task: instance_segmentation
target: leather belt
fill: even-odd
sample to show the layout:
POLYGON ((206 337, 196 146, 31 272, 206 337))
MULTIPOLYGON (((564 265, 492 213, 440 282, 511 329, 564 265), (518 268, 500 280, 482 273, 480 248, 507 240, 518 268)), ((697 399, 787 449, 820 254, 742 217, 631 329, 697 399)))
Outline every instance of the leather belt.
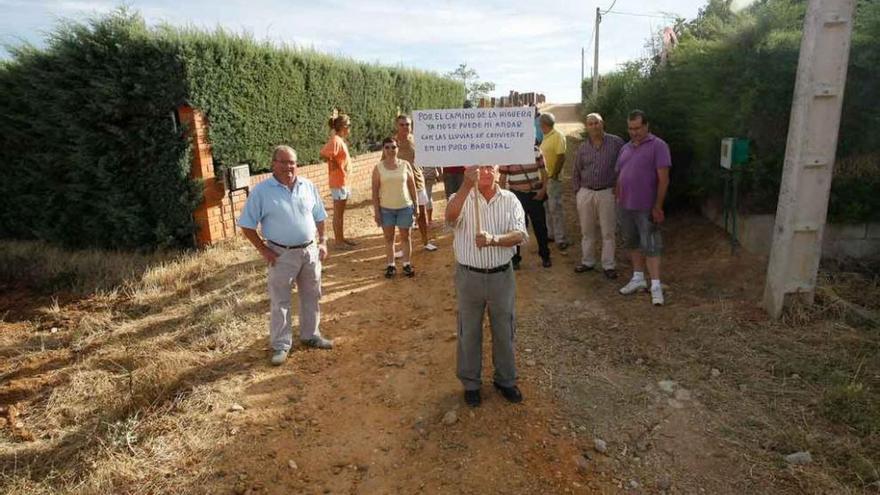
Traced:
POLYGON ((301 249, 307 247, 313 243, 315 241, 311 240, 310 240, 305 243, 299 245, 289 246, 285 245, 269 240, 268 242, 276 246, 281 248, 290 250, 293 249, 301 249))
POLYGON ((585 187, 588 189, 592 191, 601 191, 609 189, 610 189, 614 186, 609 186, 607 187, 601 188, 595 189, 597 188, 585 187))
POLYGON ((459 265, 470 271, 478 273, 486 274, 490 274, 497 273, 505 271, 510 267, 510 262, 506 263, 506 264, 491 268, 480 268, 472 267, 467 265, 461 264, 459 265))

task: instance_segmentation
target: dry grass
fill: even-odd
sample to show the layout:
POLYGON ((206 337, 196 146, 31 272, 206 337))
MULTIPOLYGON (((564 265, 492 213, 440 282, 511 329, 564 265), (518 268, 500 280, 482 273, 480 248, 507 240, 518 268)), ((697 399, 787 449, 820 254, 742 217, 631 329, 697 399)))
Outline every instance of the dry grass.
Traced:
POLYGON ((224 428, 217 426, 236 392, 236 376, 245 373, 252 359, 241 355, 263 345, 265 301, 261 288, 263 268, 238 242, 197 253, 124 254, 92 251, 68 253, 38 243, 0 243, 0 281, 28 294, 33 307, 13 306, 0 324, 9 328, 0 343, 5 361, 0 367, 0 378, 23 385, 13 394, 24 429, 36 439, 30 442, 4 434, 0 438, 0 493, 171 493, 195 485, 207 474, 189 467, 222 445, 224 428))

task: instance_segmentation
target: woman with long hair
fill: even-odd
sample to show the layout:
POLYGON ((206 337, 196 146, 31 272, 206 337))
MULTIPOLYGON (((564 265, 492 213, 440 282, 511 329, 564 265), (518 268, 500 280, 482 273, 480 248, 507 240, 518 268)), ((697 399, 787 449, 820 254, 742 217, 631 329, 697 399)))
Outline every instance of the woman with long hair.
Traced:
POLYGON ((372 179, 372 197, 376 224, 382 228, 385 241, 386 266, 385 277, 392 278, 396 272, 394 249, 396 230, 400 235, 400 240, 403 247, 403 272, 408 277, 414 276, 415 272, 411 264, 411 255, 412 247, 410 233, 414 220, 416 189, 414 176, 407 162, 398 158, 398 143, 392 136, 383 140, 382 159, 373 170, 372 179))
POLYGON ((339 114, 329 119, 330 135, 328 141, 320 151, 320 156, 327 161, 329 170, 329 185, 331 189, 331 195, 333 202, 333 226, 335 243, 335 247, 346 248, 357 244, 353 241, 345 238, 344 231, 344 215, 347 202, 351 195, 351 190, 347 185, 347 177, 350 173, 351 159, 346 141, 350 133, 351 120, 347 114, 339 114))

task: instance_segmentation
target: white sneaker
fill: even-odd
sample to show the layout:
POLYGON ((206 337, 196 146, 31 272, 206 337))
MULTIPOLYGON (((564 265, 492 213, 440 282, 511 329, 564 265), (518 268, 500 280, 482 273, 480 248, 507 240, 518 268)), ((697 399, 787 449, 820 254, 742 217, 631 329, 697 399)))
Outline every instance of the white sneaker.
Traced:
POLYGON ((648 286, 646 280, 639 280, 631 279, 625 286, 619 289, 619 293, 623 295, 630 295, 635 293, 641 291, 647 290, 648 286))
POLYGON ((397 259, 402 258, 404 254, 402 249, 398 251, 395 251, 394 255, 395 259, 397 259))
POLYGON ((424 247, 425 250, 430 252, 435 251, 439 248, 437 246, 430 242, 428 242, 424 247))
POLYGON ((664 303, 664 297, 662 289, 662 286, 651 287, 650 293, 651 291, 651 296, 652 304, 656 306, 662 306, 664 303))

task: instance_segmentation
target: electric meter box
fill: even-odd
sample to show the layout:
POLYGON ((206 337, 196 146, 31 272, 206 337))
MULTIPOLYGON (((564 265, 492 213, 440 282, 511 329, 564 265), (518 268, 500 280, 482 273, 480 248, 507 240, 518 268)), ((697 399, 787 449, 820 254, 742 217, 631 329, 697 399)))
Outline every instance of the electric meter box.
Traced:
POLYGON ((228 168, 228 178, 227 183, 230 191, 234 191, 242 189, 249 188, 250 182, 249 166, 245 164, 228 168))
POLYGON ((749 139, 727 137, 722 139, 721 144, 720 163, 721 167, 729 170, 736 165, 742 165, 748 162, 749 139))

